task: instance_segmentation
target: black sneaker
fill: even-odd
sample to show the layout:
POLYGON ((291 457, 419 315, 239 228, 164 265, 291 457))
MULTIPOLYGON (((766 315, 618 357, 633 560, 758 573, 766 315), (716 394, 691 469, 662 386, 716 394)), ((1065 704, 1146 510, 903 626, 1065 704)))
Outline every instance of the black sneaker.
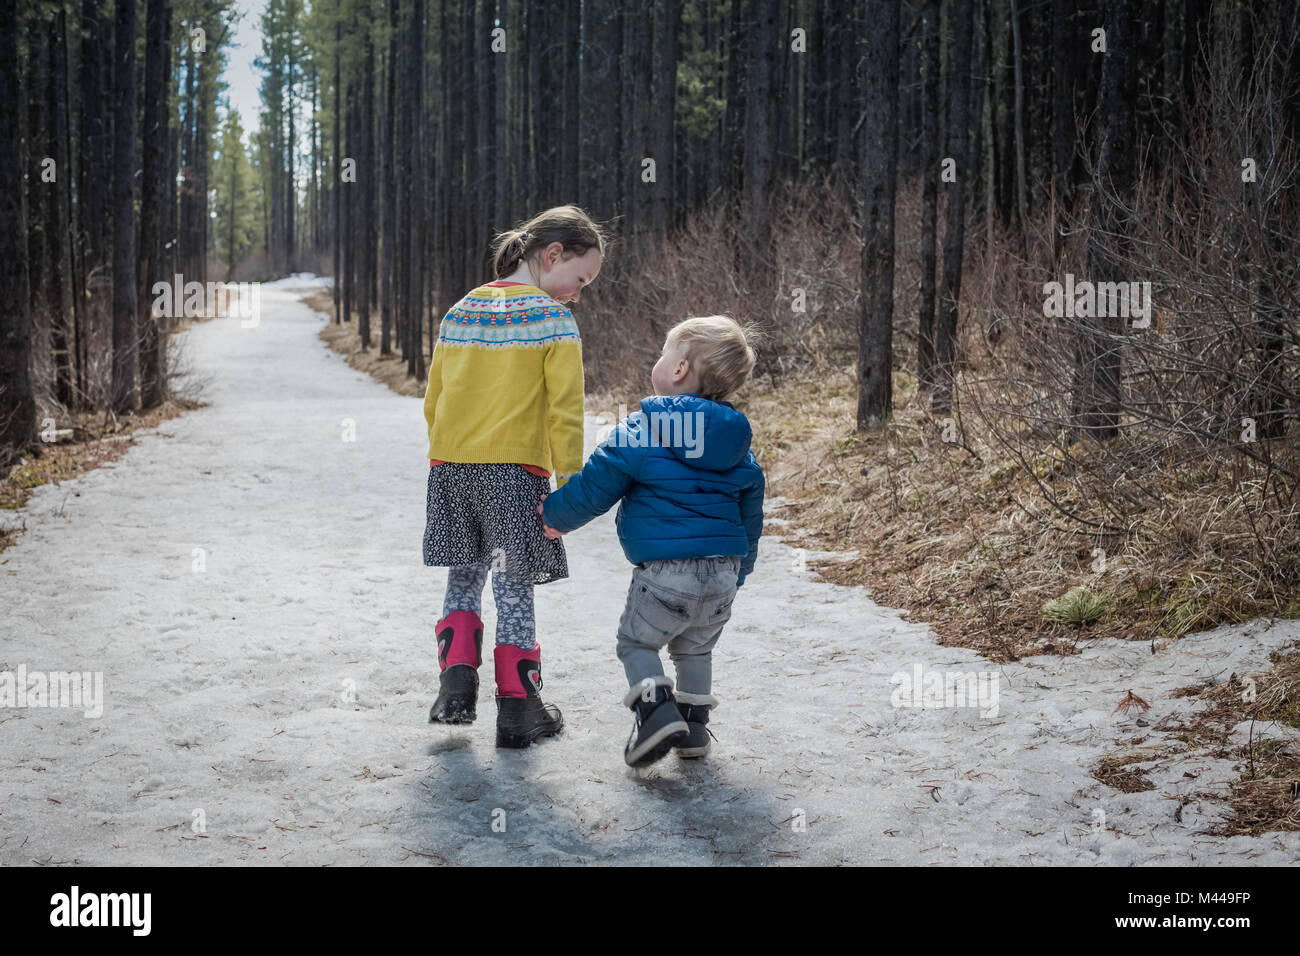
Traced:
POLYGON ((625 761, 630 767, 645 767, 661 759, 673 747, 689 736, 689 729, 678 710, 670 685, 659 683, 648 685, 644 683, 632 686, 623 702, 632 709, 635 717, 632 733, 625 747, 625 761))

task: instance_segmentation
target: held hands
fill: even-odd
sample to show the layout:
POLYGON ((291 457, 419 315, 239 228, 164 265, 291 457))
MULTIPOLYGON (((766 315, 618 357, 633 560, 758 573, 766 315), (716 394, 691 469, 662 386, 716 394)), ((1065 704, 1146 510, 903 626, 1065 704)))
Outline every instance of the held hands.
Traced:
POLYGON ((561 537, 564 533, 557 530, 551 527, 545 523, 543 505, 546 496, 544 493, 537 507, 537 511, 542 520, 543 533, 546 538, 551 539, 556 539, 561 537))

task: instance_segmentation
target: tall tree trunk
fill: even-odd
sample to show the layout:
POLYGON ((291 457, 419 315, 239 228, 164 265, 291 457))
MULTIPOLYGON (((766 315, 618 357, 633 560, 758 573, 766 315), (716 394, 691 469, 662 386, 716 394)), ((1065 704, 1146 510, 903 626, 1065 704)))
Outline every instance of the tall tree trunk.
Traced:
MULTIPOLYGON (((1135 47, 1138 40, 1132 0, 1106 0, 1104 25, 1107 47, 1102 68, 1102 83, 1098 108, 1100 144, 1094 186, 1094 218, 1088 241, 1089 278, 1094 282, 1128 281, 1121 261, 1127 246, 1127 217, 1125 211, 1132 190, 1135 168, 1133 133, 1136 90, 1135 47)), ((1074 390, 1073 438, 1090 437, 1101 441, 1118 435, 1121 373, 1121 351, 1125 319, 1113 317, 1077 317, 1079 329, 1074 390)))
MULTIPOLYGON (((751 41, 752 47, 746 103, 744 198, 752 219, 752 233, 757 251, 767 250, 770 240, 770 218, 769 199, 773 158, 773 148, 771 131, 773 86, 776 46, 781 40, 776 31, 776 0, 757 0, 756 19, 751 41)), ((895 77, 896 81, 897 29, 891 41, 895 47, 895 77)))
MULTIPOLYGON (((493 118, 491 129, 491 163, 494 169, 491 213, 486 223, 490 224, 503 221, 507 214, 507 179, 510 169, 506 138, 509 124, 512 119, 507 112, 506 105, 508 78, 508 64, 519 38, 515 36, 506 36, 505 52, 492 54, 489 61, 492 80, 491 90, 493 118)), ((495 22, 503 28, 507 25, 506 0, 496 0, 497 14, 495 22)), ((423 111, 421 106, 419 126, 423 131, 423 111)))
POLYGON ((357 238, 356 211, 358 204, 356 197, 360 178, 367 172, 357 164, 356 134, 357 120, 357 93, 353 81, 349 77, 344 98, 345 120, 345 143, 346 157, 353 162, 354 177, 340 184, 343 191, 342 215, 343 269, 342 314, 343 322, 351 322, 356 306, 356 276, 357 238))
MULTIPOLYGON (((201 283, 207 283, 207 265, 210 229, 209 210, 209 157, 210 131, 209 126, 212 106, 208 100, 215 97, 215 45, 209 41, 208 51, 201 56, 198 77, 194 149, 195 179, 192 247, 194 256, 194 277, 201 283)), ((209 38, 216 32, 208 25, 209 38)))
POLYGON ((7 94, 0 97, 0 221, 6 225, 0 232, 0 456, 9 457, 11 450, 21 449, 35 438, 36 412, 30 373, 32 327, 30 308, 27 251, 27 238, 23 138, 24 73, 19 60, 18 37, 20 27, 17 3, 0 4, 0 88, 7 94))
MULTIPOLYGON (((474 221, 470 285, 483 281, 488 233, 494 220, 495 180, 498 174, 497 165, 492 154, 495 95, 494 83, 496 74, 490 43, 495 0, 470 0, 477 9, 478 26, 471 36, 472 59, 475 65, 475 87, 478 104, 474 120, 476 127, 475 176, 477 211, 474 221)), ((414 355, 408 357, 410 374, 414 375, 414 355)), ((416 157, 413 146, 410 161, 414 172, 416 157)), ((411 139, 413 144, 417 133, 412 119, 411 139)), ((411 252, 413 265, 418 262, 413 243, 411 252)), ((416 56, 412 47, 410 56, 416 56)))
POLYGON ((360 228, 355 231, 359 234, 360 252, 359 262, 360 278, 358 296, 359 319, 358 331, 363 349, 369 350, 371 343, 370 317, 373 280, 374 237, 372 199, 375 186, 375 160, 372 132, 374 121, 374 61, 371 24, 368 14, 362 22, 365 52, 362 67, 364 74, 362 85, 362 115, 360 119, 360 164, 364 171, 359 187, 360 213, 360 228))
MULTIPOLYGON (((861 103, 858 93, 857 68, 859 61, 858 29, 853 28, 834 29, 835 43, 837 47, 837 78, 833 88, 831 110, 836 123, 834 165, 834 171, 844 174, 849 173, 853 158, 853 138, 861 103)), ((850 8, 850 16, 855 16, 859 5, 856 1, 850 8)))
MULTIPOLYGON (((414 184, 421 184, 423 176, 423 144, 421 132, 423 111, 425 0, 414 0, 410 36, 410 61, 408 65, 411 95, 407 105, 410 112, 409 171, 410 181, 414 184)), ((411 237, 410 252, 410 271, 411 289, 409 301, 410 315, 411 352, 408 357, 408 374, 417 379, 423 379, 425 367, 422 350, 424 295, 423 278, 425 225, 416 201, 409 204, 411 237)))
POLYGON ((182 134, 182 171, 184 184, 181 188, 179 216, 179 257, 181 270, 187 279, 198 279, 194 270, 193 251, 193 219, 195 214, 196 170, 195 146, 197 122, 198 57, 193 47, 193 42, 187 31, 185 35, 186 69, 184 101, 185 116, 182 134))
MULTIPOLYGON (((285 77, 285 111, 288 125, 287 140, 283 154, 287 166, 283 189, 285 235, 284 261, 289 272, 295 272, 297 267, 296 202, 296 109, 295 96, 297 63, 294 53, 299 25, 295 19, 289 22, 286 40, 287 70, 285 77)), ((371 176, 371 171, 367 168, 366 175, 371 176)))
POLYGON ((51 153, 59 173, 57 183, 52 184, 53 231, 50 238, 51 270, 53 305, 52 309, 51 342, 55 371, 55 397, 66 409, 74 406, 73 376, 69 321, 73 308, 75 283, 74 258, 72 250, 71 201, 73 174, 69 145, 67 24, 65 11, 61 5, 50 19, 50 83, 48 91, 48 108, 51 153))
POLYGON ((332 257, 334 318, 336 324, 342 323, 341 306, 341 246, 342 242, 341 195, 342 174, 340 145, 341 131, 344 115, 342 102, 341 65, 341 0, 335 0, 334 63, 334 94, 333 153, 333 174, 331 187, 332 207, 333 253, 332 257))
POLYGON ((1003 224, 1010 225, 1015 215, 1015 106, 1014 51, 1010 10, 1010 0, 999 0, 1006 13, 1000 52, 1004 66, 999 75, 999 166, 998 197, 997 201, 999 216, 1003 224))
MULTIPOLYGON (((1052 0, 1052 45, 1058 55, 1053 65, 1052 118, 1053 188, 1055 203, 1067 213, 1073 206, 1073 178, 1071 174, 1073 158, 1075 121, 1073 100, 1074 78, 1072 67, 1074 59, 1069 52, 1072 39, 1068 31, 1071 0, 1052 0)), ((1059 255, 1060 247, 1059 239, 1054 229, 1052 238, 1054 259, 1059 255)))
POLYGON ((673 200, 677 187, 675 144, 676 81, 679 52, 678 34, 684 0, 668 0, 660 7, 661 25, 657 32, 660 40, 658 62, 656 73, 656 121, 654 155, 657 163, 658 177, 655 187, 654 231, 661 236, 670 229, 673 213, 673 200))
POLYGON ((970 167, 965 179, 966 185, 966 206, 973 208, 978 208, 983 170, 983 126, 981 120, 982 105, 986 91, 989 68, 986 39, 989 31, 988 0, 974 0, 975 7, 973 23, 970 82, 967 119, 971 137, 967 151, 970 167))
POLYGON ((866 102, 868 113, 864 126, 860 180, 863 240, 861 256, 861 302, 859 319, 858 400, 856 420, 859 430, 874 426, 888 419, 893 409, 891 384, 894 260, 894 209, 898 144, 899 5, 893 0, 868 0, 868 20, 872 25, 867 45, 866 102))
POLYGON ((48 100, 50 47, 46 18, 38 8, 30 14, 27 21, 28 71, 31 94, 28 103, 28 152, 31 171, 27 181, 28 199, 27 211, 28 229, 29 306, 33 324, 34 344, 38 347, 46 342, 44 332, 51 326, 50 303, 52 284, 52 241, 54 229, 53 201, 58 176, 66 172, 56 166, 52 171, 48 164, 51 138, 48 100))
MULTIPOLYGON (((577 152, 581 119, 580 69, 568 69, 563 72, 564 128, 571 133, 561 138, 558 167, 561 179, 554 200, 564 202, 576 202, 580 191, 577 152)), ((579 60, 581 0, 566 0, 562 35, 567 62, 572 64, 579 60)), ((530 42, 530 77, 536 78, 541 71, 536 56, 538 44, 530 42)), ((537 113, 546 106, 534 99, 531 111, 531 121, 534 128, 538 127, 537 113)), ((536 89, 531 79, 528 85, 531 92, 536 89)), ((529 4, 530 17, 536 5, 529 4)), ((534 144, 545 133, 535 135, 534 144)))
POLYGON ((1022 68, 1021 17, 1018 0, 1010 0, 1013 51, 1014 115, 1016 192, 1020 236, 1022 249, 1026 247, 1029 222, 1027 203, 1025 141, 1024 134, 1024 81, 1022 68))
POLYGON ((958 313, 965 232, 964 180, 970 173, 968 106, 972 46, 976 39, 973 27, 973 0, 955 0, 952 21, 952 54, 950 58, 948 153, 956 162, 957 178, 946 187, 945 231, 942 274, 936 328, 935 374, 930 408, 937 414, 949 414, 952 409, 956 374, 958 313))
POLYGON ((99 0, 82 0, 81 19, 82 38, 79 60, 79 129, 81 141, 77 212, 81 227, 82 269, 87 295, 82 323, 76 336, 77 368, 76 389, 81 407, 89 406, 87 371, 89 364, 89 341, 95 327, 103 325, 111 306, 106 255, 111 218, 109 203, 111 190, 103 187, 111 181, 112 144, 110 98, 103 95, 103 91, 112 89, 112 12, 105 12, 99 0))
POLYGON ((162 248, 161 233, 164 211, 163 179, 165 175, 168 129, 168 90, 167 75, 170 19, 169 0, 149 0, 146 15, 145 93, 143 138, 144 156, 141 201, 141 222, 138 287, 139 305, 139 335, 141 346, 141 402, 145 409, 156 407, 165 400, 166 318, 156 321, 152 313, 152 284, 165 278, 160 268, 162 248))
POLYGON ((124 413, 135 408, 138 364, 136 297, 136 228, 134 177, 136 127, 135 62, 135 41, 136 19, 135 0, 116 0, 115 59, 115 104, 113 202, 114 206, 113 263, 112 385, 111 406, 114 413, 124 413))
POLYGON ((935 312, 938 183, 941 175, 938 135, 940 48, 940 0, 924 0, 922 7, 921 69, 922 73, 921 138, 922 198, 917 370, 918 391, 929 392, 933 385, 933 371, 935 360, 934 326, 935 312))
MULTIPOLYGON (((1259 266, 1256 355, 1258 384, 1251 397, 1251 412, 1257 421, 1257 436, 1262 439, 1277 439, 1285 435, 1287 419, 1297 413, 1288 396, 1284 361, 1287 336, 1297 334, 1296 301, 1292 291, 1296 288, 1297 264, 1288 251, 1288 231, 1280 211, 1283 190, 1259 185, 1249 187, 1250 202, 1263 232, 1262 261, 1259 266)), ((1293 145, 1300 143, 1300 52, 1295 43, 1285 44, 1282 37, 1297 37, 1297 15, 1294 9, 1277 3, 1267 24, 1274 43, 1269 49, 1265 73, 1264 103, 1273 135, 1266 137, 1260 162, 1265 183, 1279 183, 1289 172, 1284 165, 1282 143, 1288 140, 1293 145)))
MULTIPOLYGON (((396 233, 396 198, 397 186, 393 156, 394 115, 396 107, 397 43, 397 0, 388 0, 390 26, 385 79, 385 107, 383 113, 383 139, 379 150, 385 187, 381 200, 383 224, 382 239, 382 278, 380 355, 385 356, 392 354, 393 286, 396 233)), ((444 22, 447 3, 443 3, 444 22)))

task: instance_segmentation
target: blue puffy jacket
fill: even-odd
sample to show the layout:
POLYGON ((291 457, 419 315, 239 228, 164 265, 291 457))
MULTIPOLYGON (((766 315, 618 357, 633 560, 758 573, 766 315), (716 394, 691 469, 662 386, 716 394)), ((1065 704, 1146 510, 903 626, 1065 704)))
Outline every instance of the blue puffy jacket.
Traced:
POLYGON ((582 469, 544 500, 543 516, 547 524, 559 531, 573 531, 621 501, 616 517, 617 533, 629 562, 713 556, 742 556, 739 583, 753 570, 761 531, 765 478, 750 448, 752 432, 747 418, 728 403, 708 400, 692 393, 648 397, 593 452, 582 469))

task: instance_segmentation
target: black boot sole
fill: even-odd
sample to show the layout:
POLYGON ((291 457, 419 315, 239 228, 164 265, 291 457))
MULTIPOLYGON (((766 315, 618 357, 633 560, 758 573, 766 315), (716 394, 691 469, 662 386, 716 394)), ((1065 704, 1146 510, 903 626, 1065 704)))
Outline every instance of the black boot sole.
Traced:
MULTIPOLYGON (((496 738, 496 747, 504 749, 523 749, 528 747, 534 742, 542 738, 558 735, 564 727, 563 717, 560 715, 553 719, 549 718, 529 728, 512 727, 502 728, 499 719, 496 738)), ((500 716, 500 698, 498 704, 498 712, 500 716)))
POLYGON ((704 724, 687 720, 687 725, 691 732, 673 747, 674 755, 681 759, 698 759, 705 756, 710 752, 711 746, 710 736, 704 724), (694 745, 690 742, 694 740, 694 745))
POLYGON ((659 704, 644 719, 644 723, 638 723, 634 728, 638 736, 636 747, 624 747, 624 760, 627 765, 636 768, 645 767, 663 758, 673 747, 689 738, 689 724, 682 719, 674 702, 668 700, 659 704))
POLYGON ((692 760, 701 758, 707 756, 711 748, 708 743, 700 747, 689 748, 675 747, 674 754, 680 759, 692 760))
POLYGON ((447 668, 440 676, 440 693, 430 711, 429 723, 470 724, 475 721, 479 681, 477 671, 469 665, 463 664, 447 668))
POLYGON ((644 754, 638 760, 628 765, 636 768, 644 768, 660 761, 674 748, 679 739, 684 739, 684 734, 680 737, 674 736, 663 741, 644 754))
POLYGON ((535 741, 544 737, 552 737, 557 735, 562 731, 562 726, 552 730, 540 730, 524 735, 498 731, 496 739, 496 747, 504 749, 524 749, 530 746, 535 741))

